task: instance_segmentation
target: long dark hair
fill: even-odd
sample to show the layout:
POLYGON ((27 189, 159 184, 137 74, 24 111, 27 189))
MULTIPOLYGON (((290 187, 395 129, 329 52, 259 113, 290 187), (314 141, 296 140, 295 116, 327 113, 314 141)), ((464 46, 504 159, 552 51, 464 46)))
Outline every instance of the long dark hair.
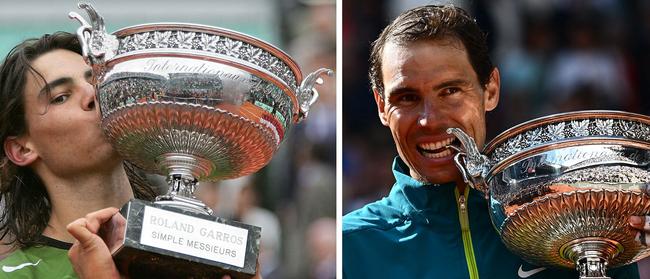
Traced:
MULTIPOLYGON (((0 238, 4 244, 15 244, 18 248, 28 247, 39 243, 39 238, 46 227, 50 218, 51 210, 51 203, 45 187, 41 180, 30 167, 21 167, 14 164, 9 160, 4 152, 0 152, 0 197, 1 201, 0 210, 0 238)), ((39 38, 25 40, 11 50, 0 67, 0 143, 4 143, 8 137, 23 135, 27 130, 24 105, 25 101, 24 91, 28 73, 43 79, 42 75, 31 66, 32 62, 42 55, 52 50, 61 49, 69 50, 81 54, 81 47, 76 35, 65 32, 58 32, 53 34, 47 34, 39 38)), ((136 198, 152 200, 156 194, 138 169, 130 163, 125 162, 125 169, 128 175, 136 198)))

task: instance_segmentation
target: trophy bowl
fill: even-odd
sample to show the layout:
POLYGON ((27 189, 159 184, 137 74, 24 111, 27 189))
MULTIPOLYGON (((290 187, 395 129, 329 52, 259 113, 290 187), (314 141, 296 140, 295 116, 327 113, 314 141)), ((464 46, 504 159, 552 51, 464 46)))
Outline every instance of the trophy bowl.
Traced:
POLYGON ((246 278, 255 274, 259 242, 260 228, 214 217, 211 209, 195 198, 193 194, 198 181, 212 181, 240 177, 257 171, 268 163, 293 125, 304 119, 319 95, 314 86, 323 82, 320 75, 333 73, 328 69, 320 69, 304 77, 296 62, 286 53, 266 42, 238 32, 216 27, 184 23, 155 23, 128 27, 110 34, 106 32, 103 18, 88 4, 80 3, 79 7, 88 13, 90 24, 76 12, 69 16, 82 24, 77 31, 84 57, 93 70, 92 83, 96 86, 102 129, 117 151, 127 160, 148 172, 166 175, 170 187, 166 194, 157 197, 154 204, 133 200, 123 207, 122 213, 127 220, 126 239, 112 250, 115 260, 146 266, 149 273, 157 271, 168 275, 181 268, 188 271, 181 277, 213 277, 223 273, 210 265, 231 269, 226 272, 235 278, 246 278), (131 250, 125 255, 118 253, 125 247, 131 250))
POLYGON ((314 85, 322 83, 320 75, 333 73, 328 69, 319 69, 304 78, 295 61, 281 50, 263 41, 241 33, 217 27, 184 23, 159 23, 131 26, 109 34, 105 30, 103 18, 88 4, 80 3, 79 7, 87 12, 91 20, 90 25, 77 13, 71 13, 70 17, 78 20, 82 25, 78 30, 84 56, 93 69, 93 83, 97 85, 102 128, 118 152, 126 159, 148 172, 167 175, 170 182, 170 191, 157 200, 179 200, 187 206, 193 203, 198 211, 209 209, 183 198, 192 196, 196 181, 211 181, 235 178, 253 173, 267 164, 292 126, 306 117, 310 107, 319 97, 314 85))
MULTIPOLYGON (((92 32, 87 45, 95 73, 103 128, 120 153, 127 159, 147 171, 167 175, 171 164, 186 163, 198 180, 217 180, 234 178, 253 173, 268 163, 291 127, 306 116, 310 106, 318 96, 313 87, 322 73, 331 73, 326 69, 321 69, 304 79, 295 61, 281 50, 265 42, 241 33, 221 28, 187 23, 158 23, 133 26, 119 30, 110 35, 105 33, 102 26, 89 27, 78 32, 92 32), (179 158, 177 154, 184 154, 193 158, 179 158)), ((91 19, 98 18, 90 8, 91 19)))
POLYGON ((506 246, 527 261, 538 265, 576 268, 582 278, 606 278, 605 268, 628 264, 650 255, 650 249, 635 239, 637 232, 628 225, 628 216, 642 216, 650 214, 650 197, 646 192, 650 183, 650 117, 631 113, 615 111, 578 111, 547 116, 529 121, 507 130, 488 143, 481 155, 472 139, 459 129, 452 128, 447 131, 457 136, 463 145, 455 159, 467 182, 485 193, 488 200, 491 219, 506 246))

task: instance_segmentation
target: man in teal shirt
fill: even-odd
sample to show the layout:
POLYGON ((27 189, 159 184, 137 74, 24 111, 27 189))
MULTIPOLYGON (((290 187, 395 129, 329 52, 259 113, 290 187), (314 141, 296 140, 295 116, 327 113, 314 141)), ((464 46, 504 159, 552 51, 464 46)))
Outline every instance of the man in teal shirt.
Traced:
MULTIPOLYGON (((484 34, 473 19, 462 9, 451 6, 424 6, 407 11, 394 20, 372 45, 370 77, 381 123, 390 128, 399 155, 393 163, 393 171, 396 181, 388 197, 368 205, 343 217, 343 278, 578 278, 577 271, 568 269, 553 269, 530 265, 507 250, 500 240, 491 222, 483 194, 466 185, 453 161, 454 153, 445 146, 457 144, 455 138, 445 132, 450 127, 460 128, 474 138, 479 148, 485 144, 485 114, 498 105, 500 85, 499 71, 490 61, 484 34)), ((636 264, 610 270, 609 275, 615 278, 640 278, 636 264)))

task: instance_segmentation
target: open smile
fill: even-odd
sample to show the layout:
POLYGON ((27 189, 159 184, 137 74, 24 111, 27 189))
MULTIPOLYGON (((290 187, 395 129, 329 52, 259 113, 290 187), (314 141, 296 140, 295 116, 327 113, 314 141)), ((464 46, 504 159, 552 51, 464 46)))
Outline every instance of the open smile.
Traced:
POLYGON ((435 142, 420 143, 416 147, 419 153, 423 156, 427 158, 434 159, 447 157, 451 155, 454 150, 449 146, 456 145, 460 142, 454 137, 452 138, 447 138, 447 139, 435 142))

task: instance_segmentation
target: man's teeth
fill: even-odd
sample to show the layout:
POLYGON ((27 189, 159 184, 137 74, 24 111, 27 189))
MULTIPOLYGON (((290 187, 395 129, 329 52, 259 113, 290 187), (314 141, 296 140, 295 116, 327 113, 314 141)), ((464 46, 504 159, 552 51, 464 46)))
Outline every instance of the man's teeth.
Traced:
POLYGON ((445 157, 451 155, 451 150, 447 149, 446 149, 443 151, 438 153, 422 152, 423 156, 427 157, 428 158, 440 158, 445 157))
POLYGON ((449 145, 453 142, 453 137, 445 140, 437 142, 428 143, 417 145, 424 152, 421 152, 425 157, 430 158, 439 158, 451 155, 451 150, 446 148, 441 150, 441 148, 445 147, 449 145))
POLYGON ((427 143, 418 145, 418 147, 425 150, 426 151, 433 151, 439 149, 448 145, 453 141, 453 138, 449 138, 447 139, 442 141, 430 143, 427 143))

